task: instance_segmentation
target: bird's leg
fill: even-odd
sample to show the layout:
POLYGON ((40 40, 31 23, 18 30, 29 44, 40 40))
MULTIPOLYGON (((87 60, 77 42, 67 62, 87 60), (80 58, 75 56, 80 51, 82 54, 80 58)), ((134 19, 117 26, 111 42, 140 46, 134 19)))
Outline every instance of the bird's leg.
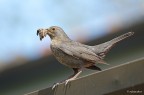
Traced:
POLYGON ((82 69, 77 68, 73 68, 74 72, 74 74, 73 74, 69 77, 68 78, 68 79, 62 81, 53 85, 52 89, 53 89, 61 83, 64 83, 64 81, 66 86, 70 80, 71 81, 78 77, 82 71, 82 69))
POLYGON ((73 68, 74 72, 74 74, 69 77, 69 78, 64 81, 65 83, 66 86, 68 82, 73 80, 77 78, 80 74, 82 71, 82 69, 77 68, 73 68))

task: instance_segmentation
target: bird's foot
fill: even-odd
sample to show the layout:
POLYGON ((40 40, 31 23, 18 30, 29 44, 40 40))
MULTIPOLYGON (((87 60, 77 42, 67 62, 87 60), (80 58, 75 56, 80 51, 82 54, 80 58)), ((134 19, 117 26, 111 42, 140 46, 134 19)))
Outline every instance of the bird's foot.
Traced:
POLYGON ((75 79, 68 79, 66 80, 65 81, 65 86, 67 86, 67 84, 71 81, 75 79))
POLYGON ((53 90, 61 83, 55 83, 52 88, 52 90, 53 90))
POLYGON ((55 83, 52 87, 52 91, 53 90, 57 88, 59 84, 64 83, 65 83, 65 86, 67 86, 69 82, 70 82, 75 79, 73 79, 72 77, 72 79, 68 79, 64 81, 59 83, 55 83))

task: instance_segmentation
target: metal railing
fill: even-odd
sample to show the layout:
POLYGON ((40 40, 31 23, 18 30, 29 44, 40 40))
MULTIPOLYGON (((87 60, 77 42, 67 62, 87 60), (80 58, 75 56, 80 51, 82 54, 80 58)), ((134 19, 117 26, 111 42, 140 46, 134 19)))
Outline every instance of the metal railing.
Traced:
POLYGON ((103 71, 94 73, 77 79, 73 81, 71 81, 66 87, 64 84, 60 84, 55 90, 52 90, 52 87, 40 90, 27 94, 25 95, 105 95, 103 94, 110 95, 125 95, 134 93, 141 94, 143 93, 144 94, 144 89, 140 88, 144 86, 144 74, 143 76, 144 71, 143 66, 144 68, 144 57, 139 59, 138 59, 124 64, 112 67, 103 71), (139 88, 138 90, 137 85, 139 88), (140 86, 138 86, 139 84, 140 86))

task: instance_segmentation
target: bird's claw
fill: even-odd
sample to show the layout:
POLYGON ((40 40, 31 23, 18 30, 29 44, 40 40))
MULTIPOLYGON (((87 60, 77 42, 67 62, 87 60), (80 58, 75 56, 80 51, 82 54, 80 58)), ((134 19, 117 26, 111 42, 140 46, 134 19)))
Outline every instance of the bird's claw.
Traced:
POLYGON ((65 82, 65 86, 67 86, 67 84, 71 81, 73 80, 71 79, 67 79, 65 82))
MULTIPOLYGON (((74 79, 69 79, 65 80, 64 84, 65 82, 65 86, 67 86, 69 82, 73 80, 74 79)), ((56 83, 52 86, 52 90, 53 90, 61 83, 56 83)))
POLYGON ((56 88, 60 83, 55 83, 52 88, 52 90, 56 88))
POLYGON ((65 82, 65 86, 68 84, 69 80, 66 80, 65 82))

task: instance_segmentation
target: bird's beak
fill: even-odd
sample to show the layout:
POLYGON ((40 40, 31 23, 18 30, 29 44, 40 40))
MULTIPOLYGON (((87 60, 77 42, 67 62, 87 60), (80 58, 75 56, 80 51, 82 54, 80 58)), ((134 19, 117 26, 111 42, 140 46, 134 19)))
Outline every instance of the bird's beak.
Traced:
POLYGON ((49 35, 50 37, 51 33, 50 29, 46 29, 48 35, 49 35))
POLYGON ((52 31, 48 28, 47 30, 46 28, 47 33, 51 39, 52 39, 54 35, 52 31))

